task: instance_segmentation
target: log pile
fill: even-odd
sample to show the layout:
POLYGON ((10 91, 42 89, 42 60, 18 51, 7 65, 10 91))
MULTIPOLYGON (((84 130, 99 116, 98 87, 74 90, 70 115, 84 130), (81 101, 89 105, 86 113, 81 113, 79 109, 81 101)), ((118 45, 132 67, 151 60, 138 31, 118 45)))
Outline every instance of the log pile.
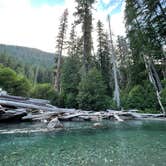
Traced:
POLYGON ((161 114, 143 114, 137 113, 137 111, 136 110, 124 111, 120 111, 110 110, 97 112, 91 111, 85 111, 81 110, 71 109, 58 108, 50 104, 48 100, 29 98, 22 97, 18 96, 13 96, 9 95, 6 93, 0 93, 0 122, 17 120, 22 121, 38 121, 42 122, 47 123, 50 125, 47 126, 57 126, 52 124, 54 122, 60 126, 59 121, 88 121, 99 122, 106 119, 107 120, 115 120, 121 122, 125 120, 135 119, 150 118, 160 118, 164 116, 161 114), (51 125, 49 123, 50 121, 51 125))

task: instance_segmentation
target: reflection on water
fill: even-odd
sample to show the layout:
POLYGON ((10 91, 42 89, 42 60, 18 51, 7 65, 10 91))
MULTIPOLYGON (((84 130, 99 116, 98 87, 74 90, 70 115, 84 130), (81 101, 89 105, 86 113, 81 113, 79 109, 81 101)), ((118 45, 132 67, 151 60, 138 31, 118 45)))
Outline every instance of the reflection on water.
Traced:
MULTIPOLYGON (((100 129, 93 129, 91 123, 64 123, 68 130, 58 132, 21 134, 0 134, 0 166, 16 166, 20 165, 27 166, 98 166, 165 166, 166 160, 166 122, 162 121, 131 121, 122 123, 114 122, 103 122, 104 127, 100 129)), ((24 128, 29 126, 26 124, 21 124, 14 127, 24 128)), ((6 125, 0 125, 0 130, 4 129, 6 125)), ((29 127, 36 127, 33 123, 29 127)))

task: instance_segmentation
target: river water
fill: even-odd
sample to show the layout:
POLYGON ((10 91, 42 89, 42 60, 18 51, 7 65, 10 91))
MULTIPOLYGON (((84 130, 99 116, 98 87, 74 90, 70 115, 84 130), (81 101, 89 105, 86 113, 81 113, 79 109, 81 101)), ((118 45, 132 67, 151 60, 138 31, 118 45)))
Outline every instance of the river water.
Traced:
MULTIPOLYGON (((143 121, 113 122, 104 122, 103 127, 99 129, 95 129, 92 127, 92 123, 65 123, 66 130, 55 132, 43 132, 20 134, 21 133, 13 134, 2 134, 3 129, 8 130, 16 128, 27 128, 28 124, 10 125, 7 126, 0 124, 0 166, 166 166, 166 122, 162 121, 148 120, 147 121, 143 121)), ((29 128, 36 127, 40 127, 30 123, 29 128)))

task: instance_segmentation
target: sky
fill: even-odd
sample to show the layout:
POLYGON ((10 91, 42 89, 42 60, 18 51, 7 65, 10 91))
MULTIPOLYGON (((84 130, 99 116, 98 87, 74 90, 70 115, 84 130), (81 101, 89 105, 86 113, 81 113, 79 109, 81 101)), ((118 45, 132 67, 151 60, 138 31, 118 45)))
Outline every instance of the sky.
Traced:
MULTIPOLYGON (((3 44, 16 45, 37 48, 49 52, 55 52, 56 38, 58 31, 59 21, 64 9, 68 8, 69 14, 68 20, 69 24, 69 30, 71 24, 74 20, 73 14, 76 5, 75 0, 0 0, 0 43, 3 44)), ((99 0, 94 4, 93 17, 93 23, 94 25, 93 30, 94 42, 97 38, 95 32, 95 26, 98 19, 100 19, 105 25, 105 27, 108 27, 107 19, 107 15, 110 14, 111 18, 111 24, 114 37, 118 35, 125 35, 124 16, 124 0, 99 0)))

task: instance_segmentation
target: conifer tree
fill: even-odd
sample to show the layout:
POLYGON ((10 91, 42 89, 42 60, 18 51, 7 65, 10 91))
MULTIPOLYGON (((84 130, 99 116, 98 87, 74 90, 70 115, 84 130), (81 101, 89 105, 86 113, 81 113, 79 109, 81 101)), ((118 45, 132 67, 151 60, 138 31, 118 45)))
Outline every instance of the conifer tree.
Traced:
POLYGON ((78 21, 77 19, 76 23, 82 23, 83 41, 83 66, 86 74, 89 69, 91 65, 91 54, 92 42, 91 38, 92 24, 92 4, 96 1, 94 0, 76 0, 77 4, 77 8, 76 6, 77 12, 76 11, 75 16, 78 16, 78 21))
POLYGON ((111 90, 110 83, 110 77, 111 73, 110 68, 111 70, 110 59, 110 51, 108 41, 108 34, 104 32, 104 28, 102 22, 99 20, 97 23, 98 42, 97 57, 97 65, 99 69, 100 70, 105 83, 107 86, 107 91, 110 96, 110 88, 111 90))
POLYGON ((55 81, 54 86, 57 91, 60 92, 60 88, 61 74, 62 57, 62 54, 64 43, 67 27, 67 23, 68 19, 67 20, 68 15, 68 11, 66 8, 60 20, 59 32, 57 38, 57 44, 56 46, 57 50, 57 54, 58 56, 56 60, 55 61, 55 81))

